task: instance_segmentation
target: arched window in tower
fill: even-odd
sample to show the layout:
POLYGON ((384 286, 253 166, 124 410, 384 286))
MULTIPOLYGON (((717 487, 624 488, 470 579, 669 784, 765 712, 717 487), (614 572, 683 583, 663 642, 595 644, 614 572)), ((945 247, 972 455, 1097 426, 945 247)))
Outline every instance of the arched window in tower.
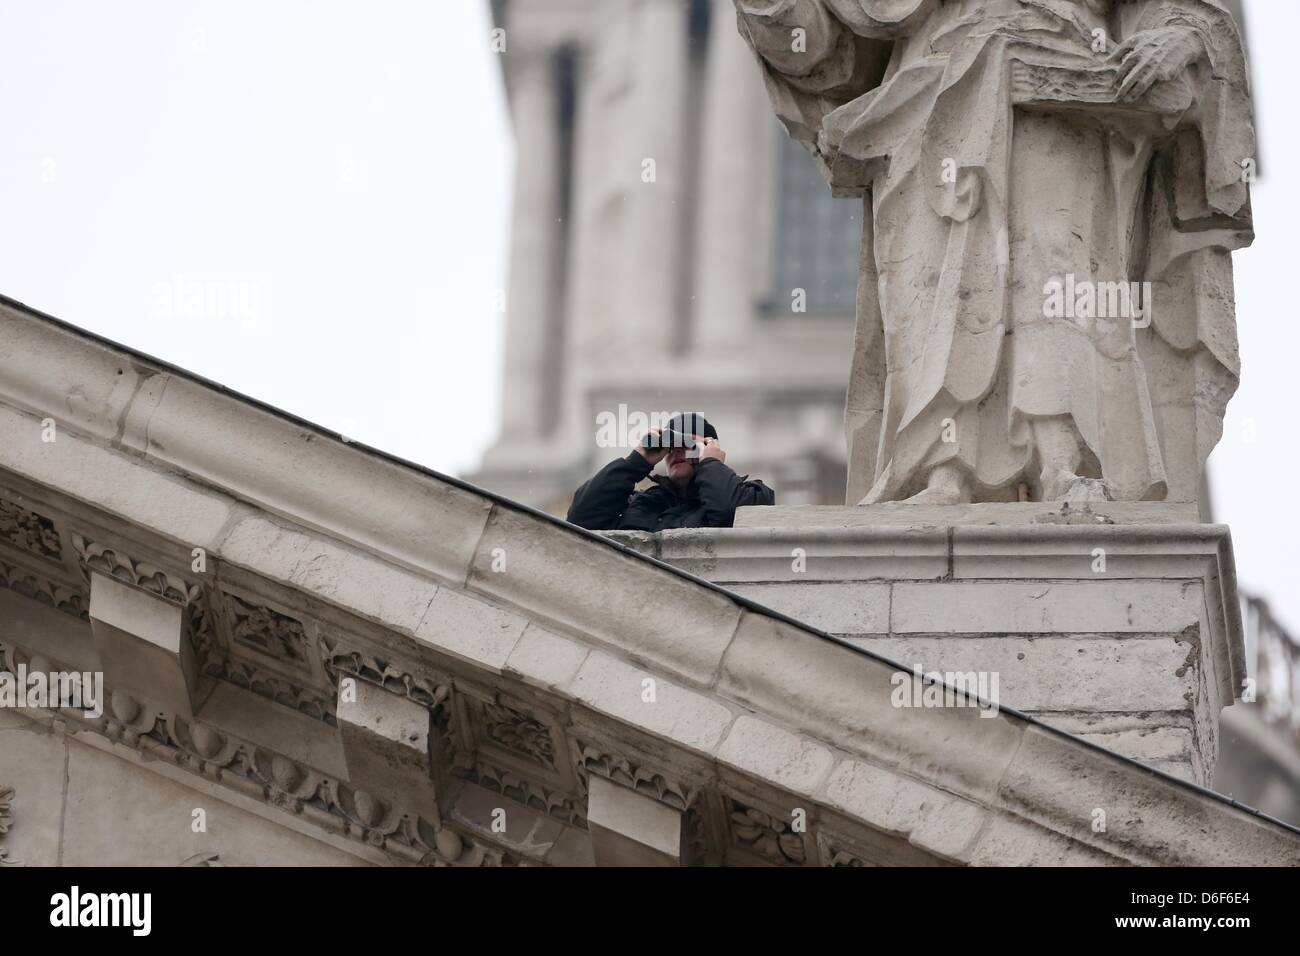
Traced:
POLYGON ((774 315, 805 312, 811 315, 853 316, 855 308, 862 211, 861 200, 833 197, 816 164, 805 148, 778 128, 777 189, 777 223, 775 228, 773 279, 768 311, 774 315))

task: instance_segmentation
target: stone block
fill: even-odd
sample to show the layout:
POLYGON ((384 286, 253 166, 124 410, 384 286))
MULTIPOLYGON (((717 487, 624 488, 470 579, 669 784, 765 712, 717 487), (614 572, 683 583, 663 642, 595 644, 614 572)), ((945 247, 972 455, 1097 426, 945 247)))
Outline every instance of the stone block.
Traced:
POLYGON ((1217 840, 1201 795, 1196 790, 1167 787, 1154 772, 1133 773, 1132 764, 1102 750, 1083 746, 1044 727, 1027 727, 1023 744, 1002 781, 999 796, 1004 807, 1030 819, 1052 820, 1053 828, 1076 843, 1089 844, 1118 857, 1169 865, 1300 866, 1300 844, 1277 839, 1276 827, 1243 809, 1228 808, 1223 811, 1238 817, 1234 841, 1217 840), (1097 830, 1097 820, 1104 819, 1105 830, 1097 830))
POLYGON ((844 760, 835 767, 824 787, 824 798, 829 805, 851 815, 886 833, 900 835, 926 851, 950 860, 964 860, 987 814, 985 808, 901 776, 887 769, 852 760, 844 760))
POLYGON ((986 719, 979 707, 895 707, 892 679, 898 668, 878 658, 773 619, 747 612, 722 665, 717 688, 722 694, 773 719, 881 763, 913 767, 918 777, 943 776, 958 779, 976 795, 994 796, 999 778, 1019 745, 1020 725, 1002 713, 986 719), (971 735, 967 724, 979 724, 979 733, 971 735))
POLYGON ((682 813, 660 802, 592 774, 589 781, 588 826, 596 866, 681 866, 684 860, 682 813))
POLYGON ((750 582, 864 581, 882 579, 938 580, 949 574, 949 542, 946 528, 835 528, 811 527, 696 529, 659 533, 658 557, 665 562, 710 581, 731 583, 750 582))
POLYGON ((730 597, 654 567, 611 546, 594 561, 592 542, 580 533, 501 508, 494 509, 470 576, 470 588, 517 607, 544 626, 586 634, 635 660, 699 686, 709 686, 741 611, 730 597), (582 568, 583 586, 574 587, 574 568, 582 568))
POLYGON ((477 596, 444 587, 437 591, 415 630, 417 640, 440 651, 490 669, 497 673, 501 671, 528 623, 526 618, 494 606, 477 596))
POLYGON ((222 559, 310 593, 322 599, 390 627, 410 633, 419 625, 438 587, 428 579, 384 561, 373 555, 343 546, 322 535, 287 529, 258 514, 240 520, 222 542, 220 553, 222 559))
POLYGON ((590 652, 589 647, 549 631, 530 622, 504 664, 506 672, 516 674, 528 683, 547 689, 554 689, 566 685, 571 681, 590 652))
POLYGON ((298 828, 299 818, 257 803, 257 813, 240 807, 243 797, 194 775, 171 779, 150 771, 150 767, 82 743, 80 736, 68 739, 69 759, 66 766, 68 796, 63 825, 63 865, 77 867, 180 866, 196 859, 213 858, 222 866, 308 866, 325 867, 362 865, 363 844, 340 849, 332 836, 314 828, 298 828), (204 830, 195 832, 195 810, 203 811, 204 830))
POLYGON ((430 736, 432 728, 429 710, 413 701, 363 680, 345 678, 340 684, 337 708, 337 720, 349 781, 353 787, 365 791, 386 804, 423 817, 436 824, 441 821, 434 783, 430 736))
POLYGON ((59 489, 71 497, 92 503, 143 527, 154 529, 189 545, 215 550, 222 531, 231 517, 231 499, 174 476, 141 468, 139 458, 95 444, 68 430, 60 430, 56 442, 40 442, 40 420, 0 406, 0 446, 3 450, 5 468, 41 484, 59 489))
MULTIPOLYGON (((465 828, 491 842, 529 859, 541 862, 556 850, 556 845, 571 830, 559 821, 535 809, 476 784, 466 783, 457 792, 448 816, 450 821, 465 828)), ((559 854, 580 852, 566 839, 559 854)))
POLYGON ((566 690, 579 702, 598 712, 626 721, 650 733, 696 751, 713 753, 733 718, 732 712, 714 698, 692 691, 598 651, 591 651, 566 690))
POLYGON ((813 796, 836 760, 830 750, 808 738, 790 732, 773 724, 748 715, 743 715, 735 721, 717 753, 717 758, 720 763, 771 782, 777 786, 796 794, 813 796))
POLYGON ((1184 634, 1083 635, 1065 634, 1002 636, 993 633, 971 636, 914 635, 847 639, 851 643, 881 655, 909 671, 920 665, 925 672, 960 673, 987 673, 1001 705, 1047 714, 1057 711, 1129 712, 1148 711, 1190 711, 1189 695, 1196 689, 1197 636, 1184 634))
POLYGON ((892 634, 1071 633, 1081 634, 1163 632, 1178 631, 1200 622, 1204 604, 1198 583, 1191 587, 1181 581, 1069 581, 959 581, 939 583, 898 582, 894 585, 889 629, 892 634))
POLYGON ((107 686, 136 698, 157 704, 191 718, 197 709, 198 670, 192 646, 184 631, 184 607, 160 596, 99 573, 92 571, 90 606, 91 629, 107 686))
POLYGON ((1201 520, 1195 503, 1138 502, 1094 502, 1085 514, 1075 505, 1073 515, 1058 502, 981 503, 958 505, 926 505, 907 502, 887 502, 871 505, 827 506, 803 505, 739 509, 734 527, 787 529, 838 528, 844 529, 893 527, 910 528, 942 528, 999 525, 1057 525, 1074 521, 1095 526, 1099 519, 1118 524, 1194 524, 1201 520))
POLYGON ((213 390, 205 384, 172 375, 149 419, 147 456, 259 504, 271 512, 292 515, 302 524, 317 527, 415 568, 426 570, 453 584, 463 583, 491 505, 474 493, 431 478, 213 390))
POLYGON ((810 582, 789 584, 779 583, 740 583, 728 585, 733 592, 815 628, 837 635, 886 634, 889 628, 890 584, 871 582, 810 582))

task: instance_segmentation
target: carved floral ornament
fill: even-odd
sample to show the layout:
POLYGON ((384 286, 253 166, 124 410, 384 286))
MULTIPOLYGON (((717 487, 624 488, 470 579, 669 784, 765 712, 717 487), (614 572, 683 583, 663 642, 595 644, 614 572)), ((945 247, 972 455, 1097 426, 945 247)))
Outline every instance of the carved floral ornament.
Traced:
POLYGON ((0 785, 0 836, 7 834, 13 823, 12 810, 12 802, 16 792, 14 786, 0 785))
POLYGON ((71 535, 74 548, 88 579, 90 571, 97 571, 156 594, 172 602, 184 605, 197 602, 203 592, 199 585, 189 582, 151 563, 134 559, 114 546, 92 542, 76 531, 71 535))
MULTIPOLYGON (((6 835, 13 825, 12 805, 16 790, 13 786, 0 784, 0 836, 6 835)), ((9 859, 7 850, 0 848, 0 866, 13 866, 18 865, 16 861, 9 859)))
POLYGON ((61 545, 53 521, 6 499, 0 499, 0 539, 30 553, 57 561, 61 559, 61 545))

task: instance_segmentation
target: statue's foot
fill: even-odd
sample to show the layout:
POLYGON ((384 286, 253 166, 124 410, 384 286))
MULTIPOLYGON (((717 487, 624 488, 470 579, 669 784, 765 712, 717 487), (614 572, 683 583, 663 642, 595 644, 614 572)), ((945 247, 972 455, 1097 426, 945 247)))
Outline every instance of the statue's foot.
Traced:
POLYGON ((1081 476, 1058 469, 1049 473, 1045 471, 1042 477, 1042 500, 1048 502, 1058 501, 1078 504, 1111 501, 1108 488, 1104 480, 1081 476))
POLYGON ((928 488, 904 500, 904 503, 918 504, 945 505, 968 503, 970 498, 946 488, 928 488))
POLYGON ((1085 477, 1077 477, 1067 488, 1064 501, 1074 504, 1111 501, 1111 497, 1107 486, 1104 480, 1085 477))
POLYGON ((930 474, 927 487, 917 494, 905 499, 905 503, 936 505, 948 505, 970 503, 971 497, 969 485, 964 474, 960 469, 950 466, 938 466, 930 474))

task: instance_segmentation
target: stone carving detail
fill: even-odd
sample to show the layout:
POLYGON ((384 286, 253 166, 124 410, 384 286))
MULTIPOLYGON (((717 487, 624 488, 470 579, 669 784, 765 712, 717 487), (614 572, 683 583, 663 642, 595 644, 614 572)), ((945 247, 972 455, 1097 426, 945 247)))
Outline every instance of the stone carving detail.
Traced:
POLYGON ((179 866, 185 868, 224 868, 226 865, 220 862, 220 855, 217 853, 200 853, 192 856, 181 862, 179 866))
POLYGON ((7 834, 12 825, 12 801, 16 792, 14 787, 0 784, 0 836, 7 834))
POLYGON ((455 769, 457 775, 570 824, 585 829, 587 825, 585 804, 569 795, 495 765, 491 761, 479 756, 468 761, 458 760, 455 769))
POLYGON ((336 703, 333 697, 269 673, 251 662, 229 658, 219 658, 209 655, 203 671, 206 675, 221 679, 330 725, 336 725, 336 703))
POLYGON ((233 595, 226 594, 231 614, 231 636, 234 641, 261 653, 274 660, 301 667, 307 664, 308 641, 302 622, 266 607, 252 605, 233 595))
POLYGON ((31 573, 25 569, 0 560, 0 585, 83 620, 88 620, 88 601, 83 594, 75 590, 31 573))
MULTIPOLYGON (((375 846, 402 862, 436 866, 480 866, 517 865, 518 859, 507 852, 404 813, 339 780, 200 721, 192 721, 160 712, 125 694, 109 688, 106 712, 96 719, 75 711, 61 711, 62 718, 149 756, 164 761, 307 820, 317 826, 375 846)), ((12 671, 19 661, 17 648, 0 643, 0 664, 12 671)), ((40 664, 45 669, 69 669, 54 661, 40 664)))
POLYGON ((782 865, 804 865, 807 858, 807 849, 802 835, 794 833, 789 823, 772 815, 745 805, 730 797, 727 802, 729 827, 732 839, 736 844, 775 864, 782 865))
POLYGON ((790 135, 808 147, 837 195, 865 199, 861 284, 846 410, 850 503, 1144 500, 1196 501, 1203 462, 1218 440, 1239 372, 1230 252, 1253 241, 1249 186, 1255 151, 1245 56, 1233 18, 1217 0, 992 0, 979 4, 908 0, 738 0, 740 32, 757 52, 774 109, 790 135), (1129 224, 1118 242, 1113 223, 1129 224))
POLYGON ((6 499, 0 499, 0 539, 30 553, 56 561, 61 560, 61 544, 53 521, 6 499))
POLYGON ((177 604, 185 605, 198 602, 202 594, 202 588, 174 575, 155 565, 134 559, 114 547, 91 542, 78 532, 72 532, 73 546, 84 569, 98 571, 158 595, 177 604))
POLYGON ((446 722, 445 709, 450 696, 450 680, 435 676, 425 677, 414 675, 408 668, 353 648, 346 647, 327 636, 321 642, 321 652, 325 671, 334 683, 343 675, 361 678, 382 687, 389 692, 402 695, 434 712, 435 722, 446 722))
POLYGON ((586 827, 585 802, 576 797, 570 768, 557 766, 556 750, 558 733, 546 720, 490 696, 482 696, 477 692, 458 693, 454 706, 446 707, 441 739, 446 746, 452 773, 575 826, 586 827))
POLYGON ((414 864, 467 866, 500 865, 517 862, 502 851, 458 835, 447 835, 423 819, 407 815, 371 795, 292 760, 199 722, 147 711, 137 701, 115 692, 110 699, 110 714, 100 719, 104 735, 262 800, 272 806, 381 849, 414 864))
POLYGON ((625 757, 604 752, 601 748, 579 740, 577 744, 577 763, 580 771, 594 773, 666 804, 674 809, 685 810, 694 805, 699 790, 689 788, 654 771, 634 765, 625 757))
POLYGON ((546 724, 527 714, 500 704, 484 703, 482 707, 484 733, 489 739, 513 752, 544 767, 554 767, 554 755, 550 729, 546 724))
POLYGON ((833 838, 822 832, 818 832, 818 843, 822 865, 829 867, 849 867, 853 868, 872 867, 876 865, 868 860, 861 852, 850 848, 840 842, 838 837, 833 838))
POLYGON ((655 770, 634 764, 624 756, 612 753, 607 749, 579 739, 574 741, 574 757, 580 785, 585 796, 587 791, 586 774, 593 773, 648 796, 684 813, 684 825, 687 836, 687 859, 693 864, 705 862, 711 858, 705 815, 703 811, 700 788, 688 786, 655 770))
MULTIPOLYGON (((14 787, 0 784, 0 837, 6 835, 13 826, 12 802, 16 792, 14 787)), ((0 848, 0 867, 9 866, 20 866, 19 862, 8 857, 8 850, 0 848)))

